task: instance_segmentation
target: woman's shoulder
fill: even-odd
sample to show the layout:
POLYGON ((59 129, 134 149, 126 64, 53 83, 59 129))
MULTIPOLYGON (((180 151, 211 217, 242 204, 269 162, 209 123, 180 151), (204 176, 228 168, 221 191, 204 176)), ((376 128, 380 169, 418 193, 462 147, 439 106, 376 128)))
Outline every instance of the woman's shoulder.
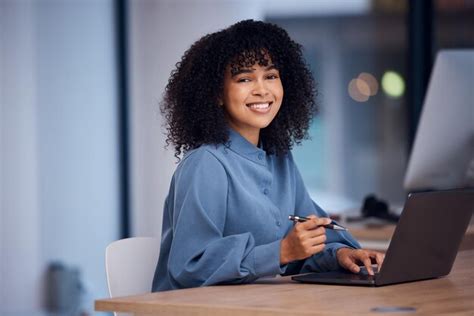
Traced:
POLYGON ((180 163, 181 164, 185 162, 186 161, 191 161, 195 162, 202 159, 207 160, 211 160, 215 159, 219 160, 221 153, 223 145, 217 144, 219 145, 211 144, 205 144, 193 149, 192 149, 185 153, 184 157, 183 158, 180 163))
POLYGON ((196 172, 208 171, 214 173, 220 170, 224 170, 222 161, 222 157, 221 150, 222 145, 214 145, 203 145, 197 148, 191 150, 186 153, 183 158, 180 162, 177 168, 177 172, 195 173, 196 172))
POLYGON ((202 190, 212 192, 221 192, 220 190, 226 190, 228 179, 227 173, 222 163, 217 159, 212 150, 211 150, 202 146, 201 147, 188 151, 178 165, 173 175, 171 185, 170 191, 176 192, 173 194, 180 194, 189 190, 202 190))

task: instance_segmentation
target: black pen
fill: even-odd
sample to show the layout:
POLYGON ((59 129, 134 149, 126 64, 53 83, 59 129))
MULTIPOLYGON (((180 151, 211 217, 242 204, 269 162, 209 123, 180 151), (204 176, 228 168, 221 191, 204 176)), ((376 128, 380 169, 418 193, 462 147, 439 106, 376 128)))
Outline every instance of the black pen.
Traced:
MULTIPOLYGON (((347 231, 347 228, 344 227, 334 223, 329 223, 331 224, 323 225, 322 226, 328 229, 344 231, 347 231)), ((304 222, 308 220, 310 220, 310 218, 304 217, 303 216, 289 215, 289 220, 290 220, 296 223, 297 222, 304 222)))

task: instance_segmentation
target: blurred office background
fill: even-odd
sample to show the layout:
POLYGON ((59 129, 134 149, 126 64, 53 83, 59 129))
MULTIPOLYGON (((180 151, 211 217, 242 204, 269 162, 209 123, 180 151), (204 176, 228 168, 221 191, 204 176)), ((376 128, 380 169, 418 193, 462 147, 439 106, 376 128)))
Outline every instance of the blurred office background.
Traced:
POLYGON ((402 183, 431 66, 437 51, 443 48, 474 47, 474 0, 443 0, 421 1, 395 0, 267 0, 0 0, 0 315, 45 315, 51 293, 67 302, 51 285, 51 271, 69 271, 69 291, 80 281, 79 299, 73 303, 92 314, 93 299, 108 296, 104 267, 104 249, 111 241, 128 236, 160 236, 162 207, 176 163, 172 150, 164 149, 165 137, 158 105, 170 72, 188 47, 201 36, 249 18, 275 22, 287 29, 291 36, 305 47, 305 55, 318 83, 320 112, 310 130, 311 139, 294 149, 296 159, 313 199, 329 212, 338 213, 359 208, 364 196, 373 192, 396 207, 402 204, 406 194, 402 183))

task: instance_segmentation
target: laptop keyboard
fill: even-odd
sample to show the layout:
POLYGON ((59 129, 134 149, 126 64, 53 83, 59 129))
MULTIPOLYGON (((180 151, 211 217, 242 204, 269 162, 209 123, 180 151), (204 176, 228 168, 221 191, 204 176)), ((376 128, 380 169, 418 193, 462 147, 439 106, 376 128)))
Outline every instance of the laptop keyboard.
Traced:
MULTIPOLYGON (((367 275, 367 276, 369 275, 366 267, 365 266, 361 266, 363 267, 360 267, 360 272, 357 274, 355 275, 367 275)), ((378 274, 378 270, 377 267, 373 267, 374 274, 376 275, 378 274)))

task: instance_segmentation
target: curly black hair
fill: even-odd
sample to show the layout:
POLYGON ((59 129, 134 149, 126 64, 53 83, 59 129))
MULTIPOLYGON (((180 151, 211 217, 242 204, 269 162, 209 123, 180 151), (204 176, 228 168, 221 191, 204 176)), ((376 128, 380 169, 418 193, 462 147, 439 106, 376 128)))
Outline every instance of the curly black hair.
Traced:
POLYGON ((267 153, 280 155, 288 152, 294 144, 298 144, 308 136, 307 132, 313 116, 317 110, 315 100, 316 92, 314 80, 302 54, 302 46, 291 39, 285 30, 274 24, 250 20, 244 20, 220 31, 206 35, 193 44, 186 52, 171 74, 161 105, 161 111, 166 120, 168 135, 166 143, 174 145, 175 155, 179 160, 179 155, 204 144, 225 144, 228 140, 228 128, 223 107, 218 105, 223 93, 224 74, 228 65, 233 73, 241 68, 256 65, 267 66, 270 60, 279 71, 284 91, 284 96, 280 110, 274 119, 267 127, 262 129, 260 135, 264 149, 267 153))

